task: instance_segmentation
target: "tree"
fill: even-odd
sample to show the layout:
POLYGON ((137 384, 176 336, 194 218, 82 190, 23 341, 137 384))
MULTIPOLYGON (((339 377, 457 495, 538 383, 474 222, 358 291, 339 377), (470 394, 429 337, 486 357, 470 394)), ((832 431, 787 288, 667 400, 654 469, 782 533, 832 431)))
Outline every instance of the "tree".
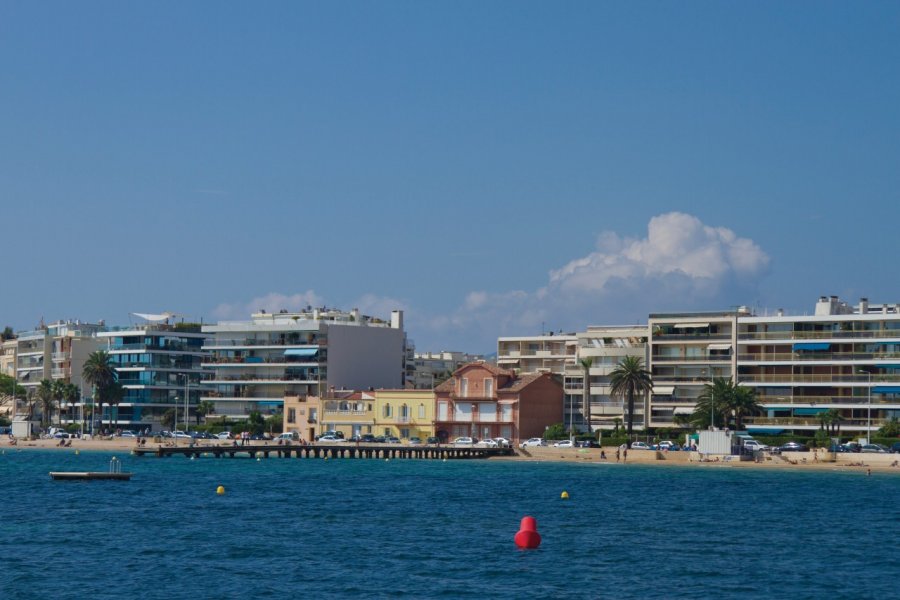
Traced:
POLYGON ((168 429, 174 429, 175 412, 175 408, 170 408, 165 411, 161 416, 160 421, 162 425, 168 429))
POLYGON ((735 420, 734 429, 738 431, 742 430, 742 422, 744 416, 750 416, 762 413, 762 408, 757 401, 755 393, 753 389, 738 385, 733 388, 731 396, 726 399, 726 410, 733 415, 735 420))
POLYGON ((583 405, 584 413, 587 424, 587 429, 589 434, 592 433, 592 424, 590 400, 591 383, 590 378, 590 370, 593 364, 593 357, 587 357, 578 361, 583 370, 583 405))
POLYGON ((51 386, 53 399, 57 407, 59 407, 58 418, 58 424, 61 425, 62 417, 62 412, 63 402, 65 398, 65 393, 67 384, 64 380, 58 379, 52 382, 51 386))
POLYGON ((895 437, 900 436, 900 420, 896 417, 892 417, 889 421, 884 424, 879 430, 879 435, 886 437, 895 437))
POLYGON ((99 403, 99 408, 98 413, 100 417, 100 423, 102 427, 102 406, 108 394, 104 390, 117 381, 117 375, 113 366, 109 354, 105 351, 99 350, 90 354, 85 363, 82 372, 82 378, 93 386, 94 391, 93 395, 95 403, 99 403))
POLYGON ((98 390, 98 396, 100 399, 101 408, 104 403, 110 406, 110 416, 113 421, 113 428, 117 428, 118 416, 118 405, 124 397, 125 391, 124 386, 117 381, 113 381, 112 383, 98 390))
MULTIPOLYGON (((627 432, 630 440, 633 433, 634 409, 634 398, 637 393, 643 394, 652 392, 653 385, 650 372, 643 368, 642 358, 634 356, 624 356, 610 375, 610 396, 628 399, 628 411, 627 432)), ((645 427, 647 420, 645 414, 645 427)))
POLYGON ((843 419, 839 409, 833 408, 818 414, 821 430, 822 430, 833 435, 839 435, 841 423, 843 419))
POLYGON ((17 338, 10 326, 5 326, 0 335, 0 341, 4 341, 11 340, 17 338))
POLYGON ((11 412, 15 412, 16 407, 15 399, 26 399, 26 389, 22 386, 17 384, 14 378, 4 374, 0 374, 0 407, 10 404, 13 407, 11 412))
POLYGON ((697 400, 693 412, 690 416, 690 421, 696 428, 703 429, 713 427, 718 423, 723 426, 727 425, 728 405, 732 402, 731 398, 734 394, 734 383, 728 378, 717 377, 712 379, 711 383, 705 384, 703 390, 697 400))
POLYGON ((201 417, 205 417, 210 414, 214 413, 215 407, 214 403, 207 400, 205 400, 198 403, 195 409, 196 422, 199 426, 201 417))
POLYGON ((546 428, 544 438, 548 440, 557 440, 564 439, 568 437, 565 424, 563 423, 555 423, 546 428))
POLYGON ((263 431, 265 423, 264 419, 259 411, 251 411, 248 416, 248 423, 250 430, 251 434, 261 434, 263 431))
POLYGON ((66 383, 64 390, 64 400, 66 404, 69 415, 69 421, 71 422, 73 417, 72 412, 75 404, 80 398, 80 391, 78 387, 72 383, 66 383))
POLYGON ((35 393, 37 401, 41 409, 41 427, 46 428, 51 424, 52 414, 54 406, 53 382, 44 378, 39 384, 35 393))

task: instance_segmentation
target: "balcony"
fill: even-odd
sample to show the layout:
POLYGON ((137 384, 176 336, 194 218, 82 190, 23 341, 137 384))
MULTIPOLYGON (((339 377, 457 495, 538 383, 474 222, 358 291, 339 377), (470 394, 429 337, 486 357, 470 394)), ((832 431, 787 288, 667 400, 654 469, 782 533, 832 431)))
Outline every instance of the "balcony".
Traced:
POLYGON ((651 358, 652 362, 656 363, 665 362, 698 362, 702 363, 713 362, 730 362, 733 356, 729 355, 711 355, 689 356, 653 355, 651 358))
POLYGON ((312 338, 264 340, 249 338, 235 339, 221 339, 217 338, 208 340, 203 345, 203 350, 210 350, 241 347, 261 347, 265 346, 280 347, 288 346, 309 347, 316 347, 323 348, 327 346, 327 339, 312 338))
MULTIPOLYGON (((744 383, 765 383, 789 385, 808 383, 831 384, 843 385, 854 383, 869 383, 870 379, 868 375, 860 374, 787 374, 739 374, 739 382, 744 383)), ((877 374, 872 376, 870 381, 874 384, 882 382, 891 383, 900 382, 900 374, 890 375, 877 374)))
MULTIPOLYGON (((871 353, 849 352, 808 352, 796 353, 742 353, 738 355, 738 361, 743 362, 798 362, 821 361, 833 362, 842 361, 862 361, 885 360, 895 360, 900 359, 900 352, 881 352, 871 353)), ((875 368, 879 365, 871 365, 875 368)))
MULTIPOLYGON (((745 425, 817 428, 821 427, 821 422, 818 418, 806 417, 746 417, 742 420, 745 425)), ((869 421, 865 418, 841 418, 840 425, 842 430, 847 428, 858 429, 865 429, 869 421)), ((872 418, 871 423, 872 430, 877 430, 886 424, 889 420, 872 418)))
POLYGON ((796 340, 827 339, 900 339, 900 330, 866 331, 848 331, 835 330, 831 331, 802 331, 780 332, 746 332, 737 334, 739 340, 783 340, 787 343, 796 340))

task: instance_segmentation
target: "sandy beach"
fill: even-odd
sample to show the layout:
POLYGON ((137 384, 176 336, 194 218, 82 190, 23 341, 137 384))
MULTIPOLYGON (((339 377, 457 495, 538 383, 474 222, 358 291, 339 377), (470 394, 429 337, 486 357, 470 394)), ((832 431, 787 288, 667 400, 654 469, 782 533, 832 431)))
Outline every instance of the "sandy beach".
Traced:
MULTIPOLYGON (((735 457, 719 457, 706 462, 698 453, 681 451, 665 453, 648 450, 628 450, 627 462, 620 458, 619 465, 633 464, 665 466, 689 466, 699 468, 760 468, 769 469, 850 471, 866 473, 869 469, 874 473, 895 473, 900 475, 900 467, 891 465, 900 461, 900 454, 841 453, 836 455, 826 454, 820 451, 816 459, 811 452, 786 453, 782 456, 768 454, 759 462, 739 460, 735 457)), ((134 439, 115 438, 86 440, 72 438, 71 446, 59 447, 59 440, 46 439, 34 440, 18 440, 16 445, 12 445, 5 439, 0 442, 0 449, 5 452, 40 450, 64 452, 85 451, 129 452, 137 446, 134 439)), ((517 449, 517 456, 495 457, 489 460, 529 462, 572 462, 616 464, 616 447, 603 447, 607 460, 601 459, 601 449, 564 449, 549 447, 532 447, 525 449, 517 449)), ((231 446, 231 442, 200 441, 196 447, 231 446)), ((160 444, 152 443, 152 437, 145 446, 152 449, 160 444)), ((274 441, 265 444, 278 447, 274 441)))

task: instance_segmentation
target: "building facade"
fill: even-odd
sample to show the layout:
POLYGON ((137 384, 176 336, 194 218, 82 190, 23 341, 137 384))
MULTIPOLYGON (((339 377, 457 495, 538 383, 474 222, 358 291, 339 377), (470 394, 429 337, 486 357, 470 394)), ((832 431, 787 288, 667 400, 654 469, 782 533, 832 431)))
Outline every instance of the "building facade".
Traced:
POLYGON ((271 415, 283 408, 285 397, 323 397, 331 389, 401 388, 405 377, 405 337, 402 311, 393 311, 390 322, 364 315, 355 310, 348 312, 323 309, 311 309, 294 313, 284 312, 271 314, 263 312, 252 315, 251 321, 225 322, 203 327, 203 332, 212 335, 203 348, 211 353, 204 366, 212 373, 206 398, 215 403, 216 414, 235 419, 245 419, 252 410, 271 415))
MULTIPOLYGON (((575 364, 567 363, 565 367, 565 406, 564 423, 580 431, 611 430, 627 422, 627 404, 622 398, 612 397, 610 387, 610 375, 622 359, 628 356, 638 357, 647 365, 649 331, 647 325, 627 325, 623 326, 594 326, 576 334, 577 343, 575 364), (580 362, 585 359, 590 359, 590 425, 587 421, 587 412, 584 405, 584 368, 580 362)), ((635 401, 634 428, 641 429, 645 428, 646 402, 635 401)))
POLYGON ((415 389, 432 389, 441 382, 451 376, 453 372, 466 363, 484 360, 485 356, 451 351, 415 353, 411 363, 412 367, 406 385, 415 389))
POLYGON ((115 328, 97 334, 98 339, 109 354, 120 384, 125 388, 125 396, 116 407, 104 407, 103 422, 114 422, 124 429, 162 429, 163 414, 173 409, 177 411, 179 424, 184 422, 186 417, 195 422, 196 408, 204 392, 201 387, 209 373, 203 367, 203 359, 210 353, 203 349, 204 342, 211 336, 201 333, 199 324, 168 324, 170 315, 142 315, 148 323, 115 328))
POLYGON ((498 339, 497 363, 500 368, 515 370, 519 374, 545 372, 563 374, 567 368, 575 365, 577 361, 578 340, 576 334, 562 334, 556 335, 551 333, 546 335, 517 337, 502 337, 498 339))
POLYGON ((422 442, 434 435, 434 418, 435 396, 433 390, 402 389, 404 390, 374 390, 375 404, 375 425, 374 430, 376 435, 393 436, 403 440, 407 440, 412 437, 419 437, 422 442))
POLYGON ((466 365, 457 370, 452 377, 435 388, 435 435, 445 441, 451 441, 457 437, 471 437, 479 439, 501 437, 515 441, 524 438, 542 436, 547 426, 563 421, 563 387, 557 376, 549 373, 534 373, 518 376, 514 373, 487 363, 480 362, 466 365))
POLYGON ((691 414, 698 399, 707 384, 715 378, 735 379, 737 368, 736 356, 737 324, 739 316, 751 314, 748 309, 742 308, 737 311, 651 314, 649 320, 649 370, 652 376, 653 390, 649 403, 648 426, 654 428, 679 427, 676 417, 691 414))
POLYGON ((781 310, 773 316, 743 316, 739 318, 737 340, 737 382, 754 389, 765 411, 763 416, 744 419, 750 431, 774 433, 786 430, 811 431, 821 427, 820 415, 830 409, 839 410, 841 431, 866 435, 877 430, 893 417, 900 417, 900 304, 871 304, 864 297, 855 305, 849 305, 835 296, 818 299, 813 316, 786 316, 781 310))

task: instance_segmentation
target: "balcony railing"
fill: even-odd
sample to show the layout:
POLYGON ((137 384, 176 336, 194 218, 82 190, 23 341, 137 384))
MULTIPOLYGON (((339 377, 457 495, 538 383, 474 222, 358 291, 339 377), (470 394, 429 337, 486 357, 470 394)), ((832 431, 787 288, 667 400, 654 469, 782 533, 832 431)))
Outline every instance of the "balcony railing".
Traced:
POLYGON ((327 344, 325 339, 289 339, 263 340, 247 338, 235 339, 228 339, 216 338, 205 341, 203 348, 207 349, 226 348, 240 346, 296 346, 325 347, 327 344))
MULTIPOLYGON (((797 383, 829 383, 836 384, 859 383, 869 383, 869 375, 857 374, 741 374, 739 378, 740 382, 767 383, 782 383, 786 385, 797 383)), ((895 383, 900 382, 900 374, 892 375, 877 374, 870 377, 873 384, 882 382, 895 383)))
POLYGON ((732 336, 728 333, 721 334, 719 333, 714 334, 704 333, 655 333, 653 336, 653 341, 683 341, 701 342, 704 340, 730 340, 732 336))
POLYGON ((748 332, 738 334, 738 339, 743 340, 784 340, 788 342, 795 340, 824 339, 871 339, 875 338, 900 339, 900 330, 866 331, 836 331, 802 331, 780 332, 748 332))
POLYGON ((691 356, 681 356, 655 355, 651 357, 653 362, 727 362, 732 359, 732 355, 713 355, 691 356))
MULTIPOLYGON (((798 426, 810 426, 821 427, 821 420, 811 417, 775 417, 771 418, 765 417, 745 417, 742 422, 746 425, 756 425, 760 426, 767 425, 798 426)), ((852 419, 844 418, 839 422, 842 429, 849 427, 858 428, 866 428, 868 421, 866 418, 858 418, 852 419)), ((887 423, 888 419, 879 419, 873 418, 871 421, 871 426, 873 430, 878 429, 887 423)))
POLYGON ((870 353, 848 352, 801 352, 797 353, 740 353, 737 360, 751 362, 782 361, 825 361, 880 360, 900 359, 900 352, 878 352, 870 353))
MULTIPOLYGON (((778 397, 764 396, 756 395, 757 402, 762 405, 773 405, 777 406, 794 405, 813 406, 819 404, 841 404, 852 405, 855 407, 863 406, 868 404, 868 396, 810 396, 778 397)), ((900 404, 900 398, 894 399, 890 399, 880 394, 872 394, 872 404, 900 404)))

